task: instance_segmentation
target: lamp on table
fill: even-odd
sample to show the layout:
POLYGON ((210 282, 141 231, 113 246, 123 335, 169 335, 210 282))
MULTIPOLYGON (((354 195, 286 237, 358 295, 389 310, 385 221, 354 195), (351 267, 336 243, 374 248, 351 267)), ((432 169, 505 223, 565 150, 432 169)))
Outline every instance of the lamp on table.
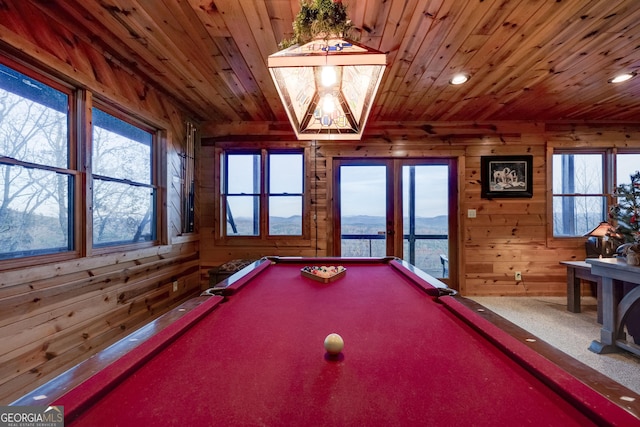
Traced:
POLYGON ((618 236, 613 227, 607 222, 603 221, 597 226, 585 235, 588 239, 585 243, 587 258, 611 258, 615 253, 615 238, 618 236))

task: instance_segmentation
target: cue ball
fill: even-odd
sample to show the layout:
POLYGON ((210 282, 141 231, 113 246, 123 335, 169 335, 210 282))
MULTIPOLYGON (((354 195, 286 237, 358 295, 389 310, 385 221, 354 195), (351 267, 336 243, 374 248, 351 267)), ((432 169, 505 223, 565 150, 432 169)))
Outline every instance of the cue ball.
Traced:
POLYGON ((335 355, 339 354, 342 350, 344 346, 344 342, 342 338, 339 334, 335 333, 331 333, 325 338, 324 343, 324 347, 326 351, 330 354, 335 355))

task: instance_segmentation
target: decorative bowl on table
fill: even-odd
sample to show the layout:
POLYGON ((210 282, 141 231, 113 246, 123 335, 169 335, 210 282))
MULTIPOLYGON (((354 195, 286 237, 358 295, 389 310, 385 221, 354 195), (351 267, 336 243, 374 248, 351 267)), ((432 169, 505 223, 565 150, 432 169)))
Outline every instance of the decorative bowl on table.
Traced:
POLYGON ((346 268, 342 266, 306 266, 301 269, 301 275, 320 282, 327 283, 332 282, 342 277, 346 274, 346 268))

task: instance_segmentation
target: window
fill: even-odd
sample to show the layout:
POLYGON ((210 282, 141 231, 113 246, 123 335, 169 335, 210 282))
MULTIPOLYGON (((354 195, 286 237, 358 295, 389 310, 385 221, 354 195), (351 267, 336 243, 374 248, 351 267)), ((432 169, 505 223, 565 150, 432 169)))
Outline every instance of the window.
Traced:
POLYGON ((303 178, 303 155, 298 153, 277 154, 271 153, 269 157, 269 185, 268 189, 269 199, 269 235, 302 235, 303 178))
POLYGON ((303 232, 303 205, 304 191, 303 152, 294 151, 258 150, 241 152, 229 151, 223 154, 222 171, 222 197, 221 204, 225 219, 222 232, 224 236, 301 236, 303 232))
POLYGON ((630 175, 640 167, 640 153, 610 150, 594 151, 589 152, 574 150, 569 151, 561 150, 553 154, 553 236, 558 237, 570 237, 583 236, 597 226, 600 222, 608 220, 609 198, 617 184, 630 182, 630 175))
POLYGON ((0 259, 6 259, 61 252, 73 250, 73 202, 74 171, 70 170, 69 139, 68 129, 71 94, 68 90, 41 82, 10 68, 0 64, 0 259))
POLYGON ((108 245, 125 244, 156 240, 155 226, 156 216, 155 204, 156 194, 153 177, 153 136, 151 132, 117 118, 97 108, 93 108, 92 114, 93 120, 92 162, 93 180, 93 246, 98 247, 108 245))
POLYGON ((0 265, 12 268, 20 258, 23 266, 42 261, 31 257, 48 255, 47 260, 65 259, 91 253, 91 249, 142 243, 149 245, 157 243, 158 181, 156 158, 156 130, 130 119, 87 95, 94 106, 91 121, 82 122, 84 116, 76 95, 80 91, 0 57, 0 179, 0 265), (77 140, 85 134, 70 130, 87 128, 92 124, 92 141, 77 140), (79 166, 86 162, 90 179, 82 179, 84 171, 79 166), (93 230, 87 237, 83 230, 93 230))
POLYGON ((640 170, 640 153, 619 153, 616 157, 616 186, 623 184, 630 184, 631 182, 630 176, 634 173, 640 170))

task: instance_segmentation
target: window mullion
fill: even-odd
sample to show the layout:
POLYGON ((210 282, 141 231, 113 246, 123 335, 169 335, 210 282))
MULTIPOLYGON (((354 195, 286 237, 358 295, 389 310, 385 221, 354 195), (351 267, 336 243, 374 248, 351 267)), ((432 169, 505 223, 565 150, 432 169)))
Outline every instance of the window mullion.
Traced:
POLYGON ((92 131, 91 127, 92 117, 93 98, 92 93, 86 90, 77 90, 77 96, 75 120, 72 145, 74 154, 74 164, 80 172, 76 186, 76 193, 74 210, 77 219, 75 223, 76 240, 81 256, 88 256, 92 255, 93 241, 92 198, 93 179, 91 173, 92 169, 91 165, 92 131))
POLYGON ((604 157, 603 174, 603 194, 604 192, 603 208, 606 216, 604 220, 609 221, 608 213, 611 206, 615 203, 614 201, 613 192, 616 185, 615 173, 616 169, 616 158, 617 150, 615 147, 607 150, 604 157))
POLYGON ((260 184, 260 235, 263 239, 269 235, 269 223, 268 219, 269 215, 269 177, 270 171, 268 161, 268 157, 269 153, 267 149, 261 149, 261 154, 260 159, 261 163, 260 184))

